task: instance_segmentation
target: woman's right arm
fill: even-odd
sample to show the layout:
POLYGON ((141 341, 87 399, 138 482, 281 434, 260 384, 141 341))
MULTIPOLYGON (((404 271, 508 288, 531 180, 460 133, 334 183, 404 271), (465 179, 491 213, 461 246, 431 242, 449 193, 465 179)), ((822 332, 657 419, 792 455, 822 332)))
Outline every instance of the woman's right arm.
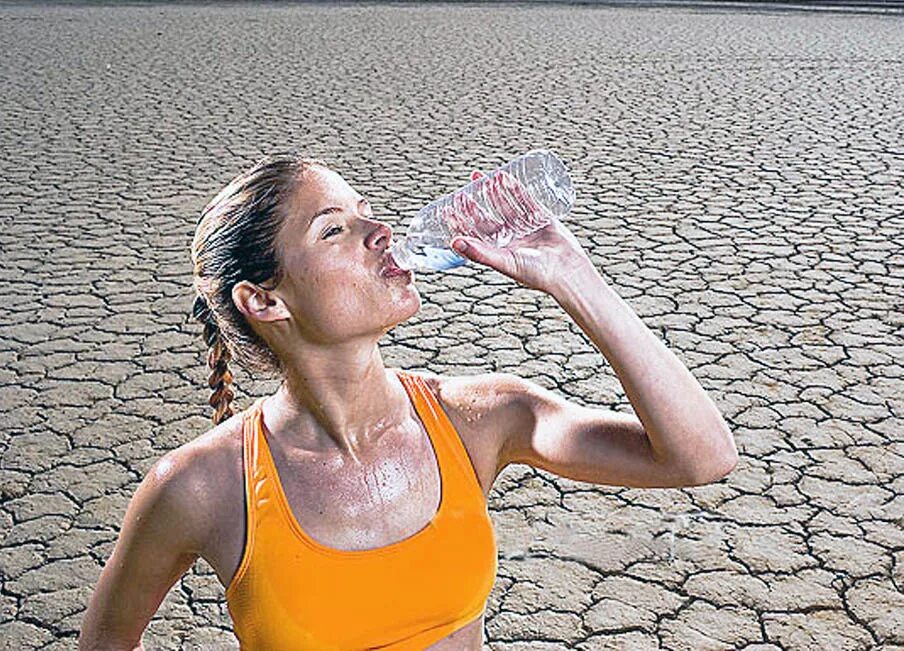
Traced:
POLYGON ((101 574, 83 619, 79 641, 79 651, 126 650, 142 649, 141 638, 144 630, 172 586, 191 566, 200 554, 206 533, 212 530, 211 510, 206 507, 210 493, 204 486, 204 476, 195 460, 198 454, 184 447, 169 452, 156 462, 137 489, 128 506, 117 542, 101 574))

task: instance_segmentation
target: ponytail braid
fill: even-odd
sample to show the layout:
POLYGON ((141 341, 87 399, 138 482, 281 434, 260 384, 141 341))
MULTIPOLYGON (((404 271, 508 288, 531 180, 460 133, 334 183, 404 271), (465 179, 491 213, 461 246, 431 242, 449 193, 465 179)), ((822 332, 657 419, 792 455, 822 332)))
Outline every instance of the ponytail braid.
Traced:
POLYGON ((207 363, 211 370, 208 380, 208 384, 212 392, 208 402, 214 409, 212 422, 217 425, 234 414, 231 404, 235 394, 230 387, 233 381, 233 377, 228 367, 231 356, 230 352, 222 336, 213 314, 204 298, 199 295, 195 300, 192 313, 195 318, 203 324, 203 338, 208 348, 207 363))
POLYGON ((208 349, 209 386, 212 391, 209 402, 214 409, 213 423, 218 424, 234 414, 231 406, 233 377, 228 363, 233 361, 247 372, 282 376, 285 371, 282 361, 235 304, 231 292, 241 280, 259 284, 264 282, 279 283, 283 273, 277 253, 277 236, 286 218, 291 215, 291 200, 300 189, 309 171, 317 168, 330 169, 324 161, 291 154, 279 154, 265 157, 249 170, 238 175, 202 209, 191 247, 194 288, 197 296, 191 314, 204 325, 203 336, 208 349))

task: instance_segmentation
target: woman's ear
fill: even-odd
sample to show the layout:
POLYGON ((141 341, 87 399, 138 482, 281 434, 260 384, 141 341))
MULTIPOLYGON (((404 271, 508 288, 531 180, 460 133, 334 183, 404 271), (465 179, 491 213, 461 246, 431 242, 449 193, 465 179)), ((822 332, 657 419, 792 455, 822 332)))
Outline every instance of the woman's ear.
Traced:
POLYGON ((267 290, 247 281, 241 281, 233 287, 232 294, 233 301, 239 310, 247 318, 265 322, 271 322, 290 318, 290 313, 282 299, 272 290, 267 290))

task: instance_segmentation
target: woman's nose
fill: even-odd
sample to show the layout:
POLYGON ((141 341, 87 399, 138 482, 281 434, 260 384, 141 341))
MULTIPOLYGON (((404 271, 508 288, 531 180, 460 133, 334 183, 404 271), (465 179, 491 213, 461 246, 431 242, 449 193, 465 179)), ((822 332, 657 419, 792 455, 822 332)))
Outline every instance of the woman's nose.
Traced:
POLYGON ((382 222, 376 222, 375 226, 366 239, 366 246, 369 248, 373 248, 384 249, 388 247, 392 239, 393 230, 388 225, 382 222))

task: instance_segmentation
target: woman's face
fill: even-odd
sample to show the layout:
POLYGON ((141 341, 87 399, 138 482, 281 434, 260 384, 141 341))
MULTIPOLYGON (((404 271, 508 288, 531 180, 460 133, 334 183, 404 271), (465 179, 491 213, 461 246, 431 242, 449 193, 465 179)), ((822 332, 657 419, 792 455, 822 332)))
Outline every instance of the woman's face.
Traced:
POLYGON ((285 274, 278 288, 295 322, 308 339, 321 343, 335 343, 359 336, 372 338, 375 333, 380 336, 416 313, 420 307, 420 297, 413 283, 413 275, 384 276, 392 234, 391 228, 374 217, 368 201, 349 186, 340 175, 330 170, 315 166, 308 170, 288 205, 288 214, 277 236, 276 246, 285 274))

